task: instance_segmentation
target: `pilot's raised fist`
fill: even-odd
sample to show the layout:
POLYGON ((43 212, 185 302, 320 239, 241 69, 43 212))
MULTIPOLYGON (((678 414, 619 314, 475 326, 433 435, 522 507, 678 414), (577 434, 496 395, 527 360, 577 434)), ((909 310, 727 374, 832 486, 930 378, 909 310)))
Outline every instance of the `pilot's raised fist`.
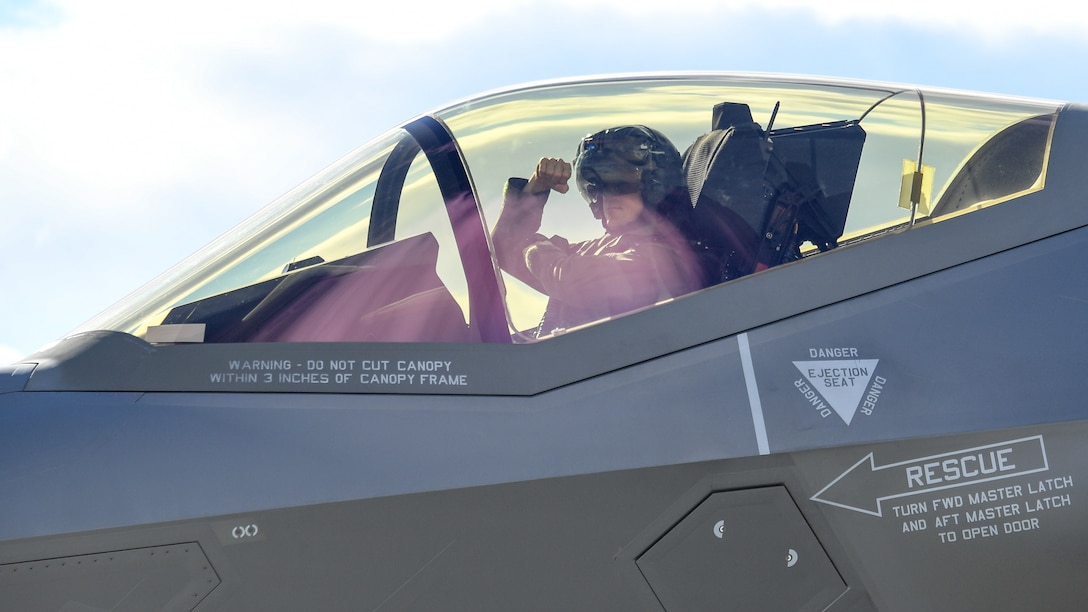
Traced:
POLYGON ((542 194, 553 190, 564 194, 568 192, 569 186, 568 182, 572 174, 572 165, 560 158, 542 158, 538 163, 536 168, 528 180, 525 190, 531 194, 542 194))

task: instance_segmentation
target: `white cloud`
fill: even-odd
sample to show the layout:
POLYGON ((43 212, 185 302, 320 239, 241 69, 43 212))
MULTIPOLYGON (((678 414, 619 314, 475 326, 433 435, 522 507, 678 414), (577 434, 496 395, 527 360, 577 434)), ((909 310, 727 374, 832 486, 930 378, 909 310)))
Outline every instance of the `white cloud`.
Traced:
POLYGON ((23 353, 20 351, 11 347, 0 345, 0 365, 6 365, 14 363, 24 357, 23 353))
MULTIPOLYGON (((772 33, 777 22, 792 14, 807 13, 819 24, 838 25, 853 22, 892 22, 902 25, 906 24, 926 30, 938 29, 955 31, 958 35, 986 40, 1048 33, 1072 37, 1081 36, 1088 31, 1088 12, 1077 10, 1038 10, 1010 0, 997 0, 983 3, 976 0, 914 0, 910 2, 882 2, 868 0, 711 0, 560 0, 570 10, 609 8, 622 15, 656 15, 697 14, 722 16, 757 11, 765 15, 768 33, 772 33)), ((728 21, 722 21, 724 35, 728 35, 728 21)))
MULTIPOLYGON (((185 66, 168 41, 150 39, 133 34, 121 24, 98 28, 95 21, 65 24, 54 30, 38 30, 0 40, 2 68, 16 95, 4 95, 0 105, 6 155, 21 154, 63 172, 65 177, 92 186, 137 193, 146 185, 192 172, 194 164, 214 163, 221 150, 229 154, 232 144, 251 139, 244 116, 235 122, 199 88, 199 81, 186 73, 185 66), (197 158, 192 150, 197 145, 212 155, 197 158), (217 139, 220 146, 206 147, 207 141, 217 139)), ((81 202, 81 206, 108 206, 108 202, 81 202)))

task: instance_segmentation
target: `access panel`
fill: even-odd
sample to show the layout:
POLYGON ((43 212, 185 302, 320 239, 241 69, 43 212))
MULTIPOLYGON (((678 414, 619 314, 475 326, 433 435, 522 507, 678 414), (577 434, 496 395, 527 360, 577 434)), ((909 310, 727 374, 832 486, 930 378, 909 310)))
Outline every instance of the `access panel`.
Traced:
POLYGON ((114 551, 0 565, 0 610, 58 610, 66 612, 128 611, 137 612, 149 610, 187 611, 195 608, 222 582, 198 543, 189 542, 177 544, 114 551))
POLYGON ((712 493, 637 559, 638 566, 666 610, 823 610, 846 592, 846 585, 783 485, 712 493))

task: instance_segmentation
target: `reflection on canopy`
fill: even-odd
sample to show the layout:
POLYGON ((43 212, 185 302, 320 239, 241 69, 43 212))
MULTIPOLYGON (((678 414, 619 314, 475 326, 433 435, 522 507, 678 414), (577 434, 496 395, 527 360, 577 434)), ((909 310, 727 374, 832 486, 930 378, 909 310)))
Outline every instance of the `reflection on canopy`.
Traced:
MULTIPOLYGON (((433 115, 448 129, 471 182, 479 219, 456 222, 492 226, 501 208, 503 187, 509 177, 528 175, 541 156, 571 158, 581 136, 618 125, 647 125, 665 134, 682 151, 711 129, 712 109, 721 102, 746 104, 770 148, 793 127, 857 123, 865 136, 853 181, 839 243, 870 239, 911 221, 911 212, 898 207, 904 159, 933 167, 934 203, 951 188, 957 203, 941 205, 935 214, 959 214, 1043 188, 1048 134, 1058 104, 857 84, 711 75, 570 82, 519 88, 456 104, 433 115), (1032 175, 1008 180, 988 174, 985 165, 999 163, 1032 175), (1034 128, 1004 133, 1005 146, 984 146, 1005 129, 1039 116, 1034 128), (1023 153, 1010 144, 1029 143, 1023 153)), ((354 152, 143 289, 86 324, 81 330, 108 329, 144 336, 148 327, 184 321, 219 328, 252 326, 258 310, 281 309, 266 320, 288 329, 288 318, 341 319, 324 327, 339 330, 318 336, 275 334, 268 330, 208 335, 204 341, 364 340, 352 330, 353 321, 376 320, 375 308, 388 315, 391 304, 352 313, 366 300, 321 298, 312 286, 305 301, 264 294, 259 304, 231 304, 238 320, 200 320, 198 304, 254 299, 265 282, 284 287, 303 284, 300 279, 328 275, 344 262, 386 261, 387 272, 403 263, 360 255, 381 246, 367 243, 376 199, 387 198, 383 210, 393 210, 394 243, 416 244, 422 237, 436 248, 433 269, 410 272, 436 281, 460 313, 454 318, 445 298, 428 302, 416 294, 438 288, 433 283, 401 297, 417 305, 443 303, 434 320, 471 322, 473 308, 490 307, 473 304, 466 279, 489 277, 504 290, 506 315, 513 333, 537 325, 547 297, 492 268, 466 271, 459 255, 464 246, 459 226, 450 220, 444 194, 448 177, 432 168, 423 154, 417 154, 387 195, 377 189, 397 144, 412 137, 403 130, 393 130, 354 152), (321 304, 306 314, 304 304, 321 304)), ((575 189, 564 195, 554 193, 545 210, 541 232, 577 241, 599 236, 601 228, 575 189)), ((387 340, 467 341, 477 336, 440 330, 419 334, 394 333, 387 340)), ((406 322, 419 325, 430 316, 428 309, 402 307, 406 322)), ((393 282, 387 273, 358 272, 357 276, 393 282)), ((794 150, 792 174, 810 174, 797 166, 803 152, 794 150)), ((813 245, 800 245, 797 256, 817 253, 813 245)), ((351 295, 380 291, 359 285, 351 295)), ((384 318, 390 330, 407 324, 384 318)), ((819 184, 828 171, 811 172, 819 184)), ((940 221, 921 217, 918 224, 940 221)))

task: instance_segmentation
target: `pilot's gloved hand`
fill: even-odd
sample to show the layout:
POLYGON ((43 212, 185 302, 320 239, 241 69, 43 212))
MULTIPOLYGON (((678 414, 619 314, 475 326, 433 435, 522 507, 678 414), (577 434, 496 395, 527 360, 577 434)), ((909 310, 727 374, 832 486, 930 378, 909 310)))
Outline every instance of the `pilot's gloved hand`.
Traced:
POLYGON ((572 165, 560 158, 542 158, 538 163, 536 168, 528 180, 524 191, 529 194, 539 195, 547 193, 553 189, 563 195, 569 191, 569 180, 572 175, 572 165))

